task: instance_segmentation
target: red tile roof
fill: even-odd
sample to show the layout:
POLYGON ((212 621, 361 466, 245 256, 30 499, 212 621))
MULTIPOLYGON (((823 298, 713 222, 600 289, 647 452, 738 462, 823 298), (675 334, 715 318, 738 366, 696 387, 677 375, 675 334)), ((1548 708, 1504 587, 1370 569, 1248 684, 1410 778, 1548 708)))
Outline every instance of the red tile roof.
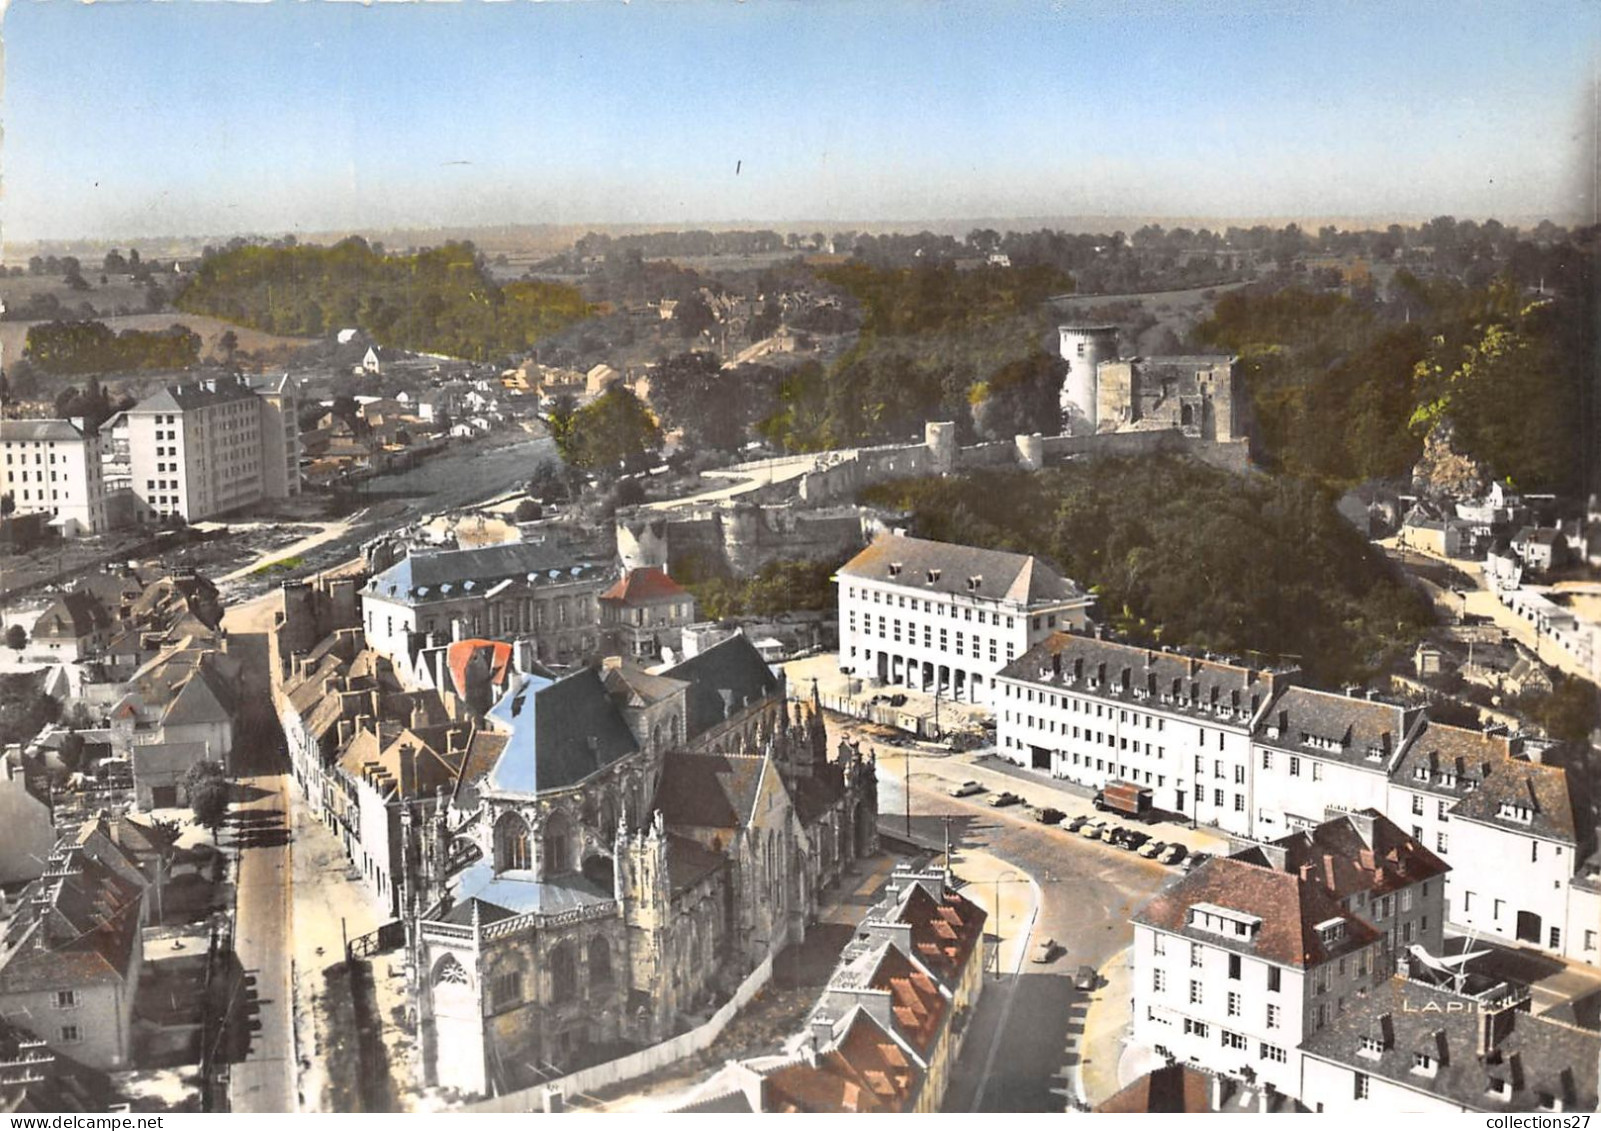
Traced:
POLYGON ((947 890, 942 900, 937 900, 921 886, 914 884, 908 892, 901 907, 900 921, 911 924, 911 943, 917 959, 949 986, 959 981, 970 955, 982 938, 986 912, 957 892, 947 890))
POLYGON ((1231 858, 1214 859, 1157 894, 1136 916, 1133 921, 1286 966, 1311 967, 1365 946, 1380 936, 1371 926, 1347 914, 1342 904, 1319 884, 1302 881, 1299 876, 1231 858), (1261 922, 1253 940, 1207 932, 1189 925, 1190 909, 1203 902, 1259 918, 1261 922), (1345 921, 1344 937, 1329 945, 1320 938, 1316 925, 1336 918, 1345 921))
POLYGON ((1213 1111, 1210 1102, 1210 1078, 1205 1074, 1185 1065, 1173 1064, 1155 1070, 1141 1077, 1097 1106, 1094 1112, 1124 1114, 1169 1113, 1204 1113, 1213 1111))
POLYGON ((478 639, 455 641, 447 647, 447 661, 454 688, 458 695, 466 696, 468 666, 481 651, 488 660, 491 686, 500 686, 505 683, 512 661, 512 646, 508 643, 478 639))
POLYGON ((688 596, 688 592, 658 567, 646 567, 631 570, 604 592, 600 599, 604 601, 616 601, 626 605, 643 605, 672 600, 688 596))
POLYGON ((801 1062, 771 1072, 763 1082, 763 1110, 770 1112, 883 1113, 904 1112, 909 1108, 921 1084, 923 1071, 911 1062, 899 1045, 865 1010, 858 1010, 847 1031, 832 1050, 817 1057, 816 1064, 801 1062))
POLYGON ((946 1002, 938 986, 928 974, 919 969, 895 946, 887 946, 868 984, 875 990, 887 990, 891 996, 891 1008, 897 1031, 925 1061, 933 1050, 946 1009, 946 1002))

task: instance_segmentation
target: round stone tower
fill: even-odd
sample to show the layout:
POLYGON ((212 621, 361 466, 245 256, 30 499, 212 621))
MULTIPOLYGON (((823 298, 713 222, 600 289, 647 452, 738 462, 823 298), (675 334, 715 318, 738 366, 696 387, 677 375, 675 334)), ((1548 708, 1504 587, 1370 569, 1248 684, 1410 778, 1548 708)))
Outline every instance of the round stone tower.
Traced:
POLYGON ((1118 331, 1116 326, 1065 325, 1059 327, 1060 352, 1069 367, 1061 392, 1061 404, 1065 429, 1073 435, 1094 435, 1098 424, 1097 401, 1098 392, 1097 367, 1103 361, 1115 360, 1118 355, 1118 331))

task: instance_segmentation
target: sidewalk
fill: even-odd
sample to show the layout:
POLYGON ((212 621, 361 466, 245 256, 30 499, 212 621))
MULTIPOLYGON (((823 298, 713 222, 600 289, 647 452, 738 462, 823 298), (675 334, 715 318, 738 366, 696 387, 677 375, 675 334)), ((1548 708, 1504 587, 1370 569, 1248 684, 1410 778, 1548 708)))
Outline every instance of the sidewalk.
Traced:
MULTIPOLYGON (((327 1111, 325 1099, 330 1087, 325 1060, 318 1052, 318 1040, 324 1037, 326 1020, 316 1003, 324 988, 324 970, 343 961, 345 941, 369 933, 391 918, 387 909, 363 882, 349 878, 350 865, 333 833, 308 813, 293 782, 285 782, 292 817, 291 912, 295 1038, 301 1111, 327 1111)), ((382 1001, 384 984, 388 981, 388 965, 398 954, 376 958, 373 973, 382 1001)), ((392 1065, 407 1077, 411 1072, 410 1065, 392 1065)))
POLYGON ((1162 1062, 1153 1052, 1130 1045, 1132 1017, 1132 972, 1129 948, 1117 953, 1100 968, 1101 986, 1092 996, 1085 1018, 1083 1035, 1080 1042, 1075 1087, 1078 1097, 1093 1107, 1162 1062))
MULTIPOLYGON (((1015 974, 1023 965, 1040 908, 1041 893, 1036 881, 1019 867, 986 852, 957 850, 952 853, 952 869, 961 894, 986 912, 985 934, 992 940, 999 933, 999 970, 1008 975, 1015 974)), ((996 969, 992 958, 991 969, 996 969)))

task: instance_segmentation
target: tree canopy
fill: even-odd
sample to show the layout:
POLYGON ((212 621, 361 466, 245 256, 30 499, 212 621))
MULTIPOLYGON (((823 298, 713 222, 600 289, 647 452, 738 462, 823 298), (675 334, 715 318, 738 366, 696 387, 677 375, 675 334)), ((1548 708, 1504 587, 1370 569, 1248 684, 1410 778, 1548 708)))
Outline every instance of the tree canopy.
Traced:
POLYGON ((914 530, 919 536, 1042 555, 1098 595, 1098 616, 1135 640, 1178 644, 1299 663, 1318 680, 1333 683, 1365 679, 1411 643, 1432 618, 1427 603, 1393 574, 1381 555, 1336 514, 1330 498, 1308 482, 1293 479, 1241 478, 1184 459, 1105 460, 1034 473, 994 471, 881 485, 865 493, 866 501, 912 510, 914 530))
POLYGON ((561 456, 569 464, 586 470, 616 474, 649 462, 660 449, 663 441, 661 429, 655 417, 636 395, 621 385, 613 385, 589 404, 575 410, 560 404, 550 412, 551 430, 561 456))
POLYGON ((165 330, 149 331, 130 329, 116 332, 100 321, 55 321, 29 326, 23 355, 42 371, 58 375, 76 375, 134 370, 187 368, 199 360, 202 338, 184 325, 174 324, 165 330))
POLYGON ((548 335, 589 315, 590 309, 576 289, 564 285, 532 281, 497 283, 471 242, 450 243, 410 255, 386 255, 356 236, 329 247, 312 245, 268 246, 241 244, 207 255, 176 298, 179 309, 207 314, 266 332, 317 337, 343 327, 361 327, 384 346, 486 361, 521 352, 548 335))

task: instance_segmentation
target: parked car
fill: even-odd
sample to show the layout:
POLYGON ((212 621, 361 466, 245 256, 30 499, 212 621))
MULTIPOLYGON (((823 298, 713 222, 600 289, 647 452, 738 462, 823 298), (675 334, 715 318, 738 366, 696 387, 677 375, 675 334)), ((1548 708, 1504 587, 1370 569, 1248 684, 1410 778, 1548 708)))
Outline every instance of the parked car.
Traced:
POLYGON ((1122 826, 1109 826, 1102 826, 1098 839, 1108 844, 1115 843, 1117 837, 1122 833, 1126 831, 1122 826))
POLYGON ((1046 806, 1035 810, 1035 819, 1044 824, 1055 825, 1062 821, 1064 814, 1061 810, 1050 806, 1046 806))
POLYGON ((1212 854, 1203 851, 1199 851, 1190 854, 1188 859, 1183 866, 1184 870, 1187 872, 1193 871, 1210 859, 1212 854))
POLYGON ((1088 821, 1080 826, 1078 830, 1079 835, 1088 839, 1098 839, 1106 827, 1105 823, 1100 821, 1088 821))
POLYGON ((1005 807, 1020 803, 1023 799, 1010 791, 1004 791, 993 796, 988 800, 988 805, 993 808, 1005 807))
POLYGON ((1176 842, 1167 846, 1158 857, 1159 862, 1166 865, 1175 865, 1184 859, 1187 849, 1183 844, 1176 842))
POLYGON ((1079 815, 1063 822, 1062 826, 1068 833, 1078 833, 1084 826, 1090 822, 1090 818, 1086 815, 1079 815))
POLYGON ((949 792, 950 796, 958 798, 967 797, 986 792, 986 787, 977 781, 969 780, 950 788, 949 792))
POLYGON ((1056 956, 1060 950, 1059 944, 1052 938, 1046 938, 1036 944, 1031 959, 1034 963, 1043 964, 1051 962, 1056 956))
POLYGON ((1128 851, 1137 851, 1151 839, 1149 834, 1134 830, 1127 830, 1117 842, 1117 846, 1128 851))
POLYGON ((1164 842, 1152 840, 1138 850, 1139 856, 1149 859, 1156 859, 1161 853, 1167 849, 1168 845, 1164 842))
POLYGON ((1099 982, 1099 976, 1097 970, 1091 966, 1086 964, 1078 967, 1075 977, 1074 982, 1076 988, 1083 991, 1090 991, 1095 989, 1099 982))

